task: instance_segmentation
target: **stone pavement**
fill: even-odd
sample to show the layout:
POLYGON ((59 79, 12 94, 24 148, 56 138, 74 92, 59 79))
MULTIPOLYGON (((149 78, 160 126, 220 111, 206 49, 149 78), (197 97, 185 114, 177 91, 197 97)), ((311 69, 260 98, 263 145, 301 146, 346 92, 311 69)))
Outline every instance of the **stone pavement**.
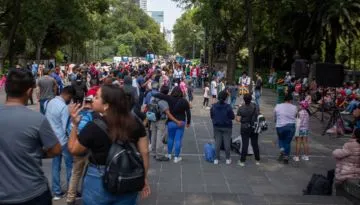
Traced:
MULTIPOLYGON (((322 126, 321 122, 316 119, 311 119, 311 142, 311 152, 310 161, 297 163, 292 162, 286 166, 277 162, 278 148, 274 145, 276 141, 276 134, 273 121, 273 110, 275 102, 275 94, 269 90, 264 90, 261 109, 269 124, 269 130, 260 135, 261 166, 256 166, 252 157, 247 160, 246 167, 240 167, 235 163, 239 158, 238 154, 232 153, 233 165, 225 165, 223 157, 218 165, 214 165, 203 160, 203 147, 205 143, 213 142, 213 133, 209 110, 202 109, 202 96, 200 90, 196 92, 192 110, 193 122, 191 127, 187 129, 184 136, 182 153, 183 161, 177 164, 170 162, 157 162, 152 160, 149 172, 152 194, 150 198, 140 202, 141 205, 193 205, 207 204, 220 205, 231 205, 235 204, 256 205, 277 204, 281 205, 300 204, 330 204, 337 205, 350 203, 342 197, 302 196, 302 191, 306 186, 313 173, 326 174, 327 170, 334 168, 335 163, 331 156, 332 150, 342 146, 346 139, 321 136, 322 126)), ((51 180, 51 160, 44 160, 43 168, 50 182, 51 180)), ((235 124, 233 130, 233 138, 240 134, 240 124, 235 124)), ((65 204, 62 200, 53 204, 58 205, 65 204)), ((28 106, 32 109, 38 109, 37 106, 28 106)))

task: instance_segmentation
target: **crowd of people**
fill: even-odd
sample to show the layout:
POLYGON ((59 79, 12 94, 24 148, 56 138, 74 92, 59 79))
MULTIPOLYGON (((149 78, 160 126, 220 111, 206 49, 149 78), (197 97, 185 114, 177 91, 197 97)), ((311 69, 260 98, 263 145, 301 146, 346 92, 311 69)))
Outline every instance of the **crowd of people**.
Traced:
MULTIPOLYGON (((175 62, 158 62, 146 64, 135 62, 104 65, 97 63, 76 65, 72 64, 61 67, 52 65, 47 66, 34 64, 28 68, 11 69, 4 80, 4 84, 7 97, 5 105, 0 107, 0 113, 8 118, 1 118, 0 123, 3 127, 3 136, 0 140, 0 155, 4 161, 2 168, 4 189, 0 193, 0 204, 9 204, 46 205, 65 197, 61 185, 61 163, 65 161, 67 189, 66 200, 69 205, 75 204, 75 199, 81 195, 84 205, 119 204, 136 204, 139 197, 146 198, 151 194, 147 173, 150 165, 149 153, 152 152, 154 159, 159 162, 172 160, 175 164, 182 161, 182 143, 185 129, 190 127, 192 119, 191 112, 195 88, 203 91, 203 109, 209 110, 213 126, 216 151, 214 165, 220 164, 220 150, 224 145, 226 165, 233 164, 230 153, 234 120, 241 123, 241 138, 242 144, 238 165, 245 168, 249 145, 253 151, 256 165, 260 165, 259 132, 255 131, 261 113, 260 100, 262 94, 263 80, 258 72, 254 81, 244 71, 237 82, 227 82, 224 71, 220 69, 214 72, 206 66, 181 65, 175 62), (134 164, 141 169, 137 176, 126 176, 124 180, 143 179, 140 190, 134 188, 120 194, 104 184, 112 183, 103 180, 110 175, 110 166, 127 166, 122 163, 113 165, 111 160, 115 160, 124 152, 114 153, 114 145, 119 145, 131 155, 128 163, 141 157, 141 163, 134 164), (41 167, 42 158, 52 158, 52 183, 50 188, 41 167), (39 103, 40 113, 26 108, 33 95, 34 89, 39 103), (77 192, 79 183, 83 184, 82 193, 77 192), (240 106, 236 99, 241 95, 240 106), (136 147, 133 153, 130 147, 136 147)), ((309 106, 313 103, 314 85, 307 86, 305 94, 299 95, 299 83, 305 85, 304 81, 297 81, 287 75, 284 82, 287 86, 283 101, 276 105, 274 111, 280 154, 278 160, 288 165, 291 153, 291 143, 295 136, 296 148, 293 160, 297 162, 301 160, 309 161, 309 121, 310 117, 309 106), (299 109, 295 104, 294 98, 299 98, 299 109), (303 146, 303 155, 299 157, 303 146)), ((343 181, 346 177, 359 177, 359 164, 352 164, 360 157, 359 130, 355 130, 353 137, 342 149, 333 152, 338 163, 336 171, 338 181, 343 181)), ((360 115, 360 110, 355 107, 354 114, 360 115)), ((115 184, 120 180, 110 178, 115 184)))
MULTIPOLYGON (((349 141, 344 144, 343 148, 334 150, 333 155, 336 161, 335 177, 335 181, 337 185, 341 184, 348 179, 360 179, 360 126, 360 115, 359 88, 358 83, 344 83, 343 87, 333 88, 329 88, 318 86, 315 78, 308 82, 307 78, 296 79, 287 72, 284 78, 277 81, 278 87, 278 103, 274 109, 276 125, 276 129, 278 136, 278 145, 280 149, 280 153, 279 160, 288 165, 291 152, 291 143, 295 136, 295 151, 293 159, 296 163, 302 160, 309 161, 309 144, 310 128, 309 123, 311 115, 315 115, 316 111, 311 111, 310 107, 313 103, 321 112, 334 112, 343 110, 340 115, 346 115, 353 114, 353 120, 346 126, 343 117, 336 118, 332 128, 326 131, 332 133, 343 135, 346 130, 352 135, 349 141), (301 148, 303 148, 302 153, 303 154, 300 158, 301 148)), ((271 83, 277 78, 277 73, 273 71, 270 76, 271 83)))

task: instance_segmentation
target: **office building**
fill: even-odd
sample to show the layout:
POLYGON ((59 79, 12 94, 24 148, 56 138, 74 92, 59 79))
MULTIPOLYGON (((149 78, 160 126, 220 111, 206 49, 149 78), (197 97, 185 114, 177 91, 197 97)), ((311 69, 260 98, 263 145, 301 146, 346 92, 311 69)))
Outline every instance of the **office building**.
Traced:
POLYGON ((139 4, 140 8, 146 12, 147 10, 147 0, 138 0, 139 2, 139 4))

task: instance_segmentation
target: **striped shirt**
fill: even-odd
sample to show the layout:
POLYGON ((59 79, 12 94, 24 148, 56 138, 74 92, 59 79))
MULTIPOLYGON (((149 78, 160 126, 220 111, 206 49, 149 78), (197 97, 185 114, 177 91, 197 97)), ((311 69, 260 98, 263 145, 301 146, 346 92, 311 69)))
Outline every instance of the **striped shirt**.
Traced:
POLYGON ((59 141, 62 146, 66 145, 68 141, 68 136, 66 136, 66 129, 70 115, 69 117, 69 111, 66 104, 64 99, 62 97, 58 96, 54 98, 45 103, 45 115, 47 119, 48 119, 53 130, 59 141))

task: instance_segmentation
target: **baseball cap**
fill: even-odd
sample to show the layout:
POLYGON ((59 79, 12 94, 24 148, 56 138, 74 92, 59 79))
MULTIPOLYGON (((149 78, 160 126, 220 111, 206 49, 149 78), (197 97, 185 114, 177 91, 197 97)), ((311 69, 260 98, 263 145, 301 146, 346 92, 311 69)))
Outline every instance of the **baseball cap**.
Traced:
POLYGON ((86 96, 84 99, 85 102, 91 102, 89 103, 93 102, 94 96, 92 95, 88 95, 90 96, 86 96))

